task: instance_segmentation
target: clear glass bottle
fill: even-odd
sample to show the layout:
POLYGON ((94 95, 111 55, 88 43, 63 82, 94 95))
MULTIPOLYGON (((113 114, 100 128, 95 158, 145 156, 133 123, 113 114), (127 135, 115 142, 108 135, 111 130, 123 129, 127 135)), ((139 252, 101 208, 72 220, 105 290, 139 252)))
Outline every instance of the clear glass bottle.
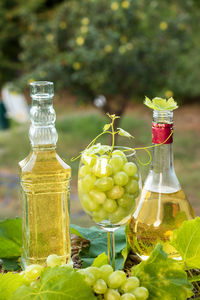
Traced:
POLYGON ((173 158, 173 151, 172 147, 173 143, 173 111, 161 111, 153 110, 152 137, 153 149, 151 166, 143 187, 140 199, 138 203, 135 211, 128 223, 127 233, 128 241, 132 248, 143 260, 147 259, 157 243, 161 243, 165 251, 167 252, 169 257, 176 258, 178 259, 178 254, 174 248, 169 243, 170 237, 174 229, 178 228, 182 223, 185 220, 194 218, 194 212, 186 196, 182 190, 174 169, 173 158), (162 143, 162 145, 157 145, 162 143))
POLYGON ((23 245, 22 262, 23 268, 31 264, 44 264, 48 255, 53 254, 60 256, 63 263, 70 261, 70 236, 69 227, 70 223, 69 202, 69 184, 71 173, 71 168, 60 158, 56 152, 56 144, 58 137, 55 125, 56 116, 52 105, 54 92, 53 82, 40 81, 31 83, 31 88, 32 106, 30 111, 31 127, 30 125, 29 137, 31 142, 32 150, 28 156, 19 163, 20 168, 21 182, 23 193, 22 209, 23 231, 23 245))

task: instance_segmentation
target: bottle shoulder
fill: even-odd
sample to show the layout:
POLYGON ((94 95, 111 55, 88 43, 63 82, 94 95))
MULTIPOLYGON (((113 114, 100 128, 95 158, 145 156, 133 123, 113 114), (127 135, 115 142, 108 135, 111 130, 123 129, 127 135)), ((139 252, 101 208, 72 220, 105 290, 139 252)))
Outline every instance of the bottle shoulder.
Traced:
POLYGON ((175 172, 173 168, 171 169, 170 169, 165 172, 155 172, 154 170, 150 170, 148 174, 144 183, 144 188, 153 192, 166 193, 174 193, 180 190, 181 188, 181 186, 175 172))
POLYGON ((51 151, 36 151, 38 152, 33 151, 23 160, 19 163, 22 175, 24 173, 56 173, 61 172, 66 173, 66 172, 70 174, 71 173, 71 169, 69 165, 63 160, 61 158, 56 152, 55 150, 51 151))

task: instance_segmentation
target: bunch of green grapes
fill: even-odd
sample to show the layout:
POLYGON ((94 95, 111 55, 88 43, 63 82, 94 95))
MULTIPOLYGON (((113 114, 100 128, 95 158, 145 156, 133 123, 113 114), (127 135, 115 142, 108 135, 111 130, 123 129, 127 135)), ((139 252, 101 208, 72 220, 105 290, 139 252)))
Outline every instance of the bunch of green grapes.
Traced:
MULTIPOLYGON (((100 300, 144 300, 148 299, 149 295, 148 290, 144 287, 140 286, 140 282, 138 278, 134 276, 127 278, 125 273, 119 270, 114 272, 113 269, 110 265, 104 265, 99 268, 97 267, 89 267, 84 269, 76 270, 83 276, 86 283, 92 288, 95 295, 100 300)), ((37 279, 39 279, 41 273, 45 267, 37 264, 29 265, 21 274, 32 286, 37 286, 37 279)), ((47 267, 54 267, 59 266, 63 267, 68 265, 63 265, 60 257, 54 254, 47 257, 46 264, 47 267)))
POLYGON ((93 290, 98 299, 111 300, 144 300, 148 299, 149 295, 148 290, 144 287, 140 287, 140 282, 138 278, 134 276, 127 278, 125 273, 122 271, 114 271, 110 265, 104 265, 99 268, 95 267, 89 267, 85 269, 78 270, 84 277, 87 284, 92 287, 93 290))
MULTIPOLYGON (((81 157, 81 166, 79 170, 79 174, 78 187, 80 200, 84 209, 93 219, 97 223, 117 224, 121 225, 125 223, 132 212, 133 212, 139 192, 139 177, 137 165, 133 162, 127 160, 133 156, 126 156, 124 152, 120 150, 114 150, 111 155, 104 153, 101 155, 92 151, 95 146, 92 147, 84 151, 81 157)), ((106 146, 101 146, 100 149, 104 147, 106 146)))

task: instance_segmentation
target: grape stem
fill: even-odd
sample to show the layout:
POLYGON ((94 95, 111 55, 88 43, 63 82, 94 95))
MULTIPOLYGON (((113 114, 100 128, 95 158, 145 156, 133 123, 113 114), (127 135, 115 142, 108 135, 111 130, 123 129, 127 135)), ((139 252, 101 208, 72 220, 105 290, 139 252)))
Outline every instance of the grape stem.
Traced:
MULTIPOLYGON (((120 133, 118 132, 120 131, 115 131, 114 128, 114 123, 117 118, 121 118, 120 117, 115 115, 110 115, 108 112, 107 114, 110 119, 111 119, 111 123, 107 125, 110 125, 111 130, 105 130, 102 132, 90 142, 86 148, 87 149, 94 145, 98 138, 99 139, 102 135, 107 134, 111 134, 112 136, 112 142, 111 149, 109 152, 109 156, 111 157, 114 149, 115 143, 115 135, 120 133)), ((123 152, 130 151, 145 150, 149 156, 149 160, 145 163, 141 162, 142 161, 138 158, 139 163, 144 166, 150 165, 152 158, 150 151, 147 149, 149 149, 160 146, 166 143, 172 135, 173 133, 173 129, 170 134, 165 141, 159 144, 157 144, 149 146, 144 147, 132 148, 122 150, 123 152)), ((84 150, 80 153, 80 155, 79 156, 71 158, 71 161, 75 161, 76 159, 80 158, 84 150)))

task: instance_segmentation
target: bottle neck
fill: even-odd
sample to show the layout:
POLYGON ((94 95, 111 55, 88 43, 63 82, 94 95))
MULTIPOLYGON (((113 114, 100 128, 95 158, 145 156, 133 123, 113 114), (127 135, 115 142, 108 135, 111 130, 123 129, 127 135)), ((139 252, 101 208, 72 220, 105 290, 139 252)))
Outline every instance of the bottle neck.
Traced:
POLYGON ((160 193, 171 193, 180 190, 180 185, 178 180, 174 169, 173 156, 173 111, 153 111, 152 136, 152 142, 154 147, 152 149, 152 158, 150 170, 145 182, 145 189, 160 193))
POLYGON ((165 144, 158 146, 156 146, 153 148, 151 166, 151 170, 155 171, 157 173, 167 172, 174 169, 173 156, 173 144, 171 143, 169 144, 165 144))
POLYGON ((56 115, 52 104, 53 100, 52 97, 38 97, 38 96, 32 98, 32 106, 30 112, 30 116, 31 124, 29 132, 29 136, 31 143, 32 146, 34 150, 48 150, 55 149, 57 140, 58 138, 57 132, 55 126, 56 115))

